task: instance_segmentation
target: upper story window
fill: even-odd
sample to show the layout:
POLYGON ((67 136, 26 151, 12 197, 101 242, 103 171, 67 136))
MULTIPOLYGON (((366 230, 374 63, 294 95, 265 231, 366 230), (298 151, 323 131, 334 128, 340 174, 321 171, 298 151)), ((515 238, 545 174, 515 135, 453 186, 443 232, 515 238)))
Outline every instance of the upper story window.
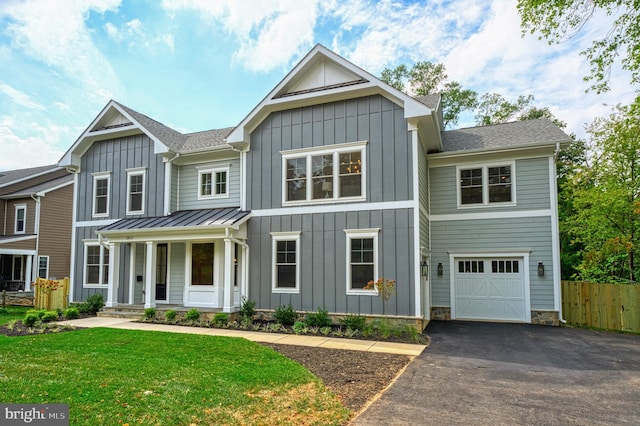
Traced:
POLYGON ((136 168, 134 169, 127 169, 127 214, 143 214, 145 207, 145 186, 146 168, 136 168))
POLYGON ((27 209, 26 205, 15 205, 15 221, 14 234, 24 234, 26 231, 26 209, 27 209))
POLYGON ((374 290, 365 290, 364 288, 370 281, 374 281, 378 279, 378 239, 379 229, 364 229, 360 230, 345 230, 347 243, 346 251, 347 255, 347 272, 346 276, 347 284, 347 294, 361 294, 374 295, 378 293, 374 290))
POLYGON ((207 168, 198 168, 198 199, 225 198, 229 196, 229 192, 228 188, 229 184, 229 167, 207 167, 207 168))
POLYGON ((299 245, 300 237, 300 232, 275 232, 271 234, 272 236, 272 291, 275 293, 299 293, 300 264, 300 249, 299 245))
POLYGON ((110 172, 93 173, 93 200, 92 217, 107 217, 109 210, 110 180, 110 172))
POLYGON ((365 189, 366 177, 365 172, 366 142, 354 142, 327 147, 299 149, 281 152, 283 159, 283 204, 313 204, 337 201, 358 201, 365 200, 365 189))
POLYGON ((486 206, 496 204, 507 204, 511 205, 515 203, 515 164, 512 162, 503 164, 476 166, 459 166, 457 169, 459 186, 458 187, 458 206, 463 207, 486 206))

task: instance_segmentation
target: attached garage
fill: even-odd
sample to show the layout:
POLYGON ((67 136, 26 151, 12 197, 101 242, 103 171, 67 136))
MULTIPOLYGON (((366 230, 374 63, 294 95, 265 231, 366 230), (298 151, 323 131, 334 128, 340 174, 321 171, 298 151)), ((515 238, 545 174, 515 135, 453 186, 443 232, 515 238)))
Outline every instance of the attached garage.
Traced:
POLYGON ((524 255, 520 256, 510 256, 488 257, 484 258, 455 256, 451 260, 451 315, 452 319, 498 321, 531 322, 528 277, 528 256, 524 255))

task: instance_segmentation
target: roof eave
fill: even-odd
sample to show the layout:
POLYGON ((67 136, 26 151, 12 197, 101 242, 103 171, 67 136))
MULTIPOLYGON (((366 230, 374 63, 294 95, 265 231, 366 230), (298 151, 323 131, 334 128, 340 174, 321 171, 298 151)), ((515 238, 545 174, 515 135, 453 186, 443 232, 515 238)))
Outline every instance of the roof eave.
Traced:
POLYGON ((440 159, 466 156, 474 154, 489 154, 496 153, 513 152, 527 150, 538 149, 542 150, 547 149, 555 149, 556 145, 560 144, 562 147, 571 143, 571 140, 558 140, 556 141, 551 141, 542 143, 522 145, 503 147, 498 148, 494 147, 453 151, 430 153, 429 157, 433 159, 440 159))

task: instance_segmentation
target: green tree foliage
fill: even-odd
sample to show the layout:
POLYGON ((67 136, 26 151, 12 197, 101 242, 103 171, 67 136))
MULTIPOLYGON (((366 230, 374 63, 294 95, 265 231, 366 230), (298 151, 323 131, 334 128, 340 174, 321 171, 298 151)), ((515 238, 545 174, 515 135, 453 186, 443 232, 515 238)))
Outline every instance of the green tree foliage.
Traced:
POLYGON ((582 261, 578 267, 579 279, 600 282, 637 282, 639 272, 637 262, 640 238, 640 96, 631 106, 619 107, 607 118, 597 118, 588 129, 591 139, 592 163, 590 167, 584 167, 571 179, 567 183, 572 194, 573 213, 567 220, 567 225, 574 242, 582 245, 582 261))
POLYGON ((477 105, 477 94, 474 90, 463 89, 461 83, 454 81, 447 81, 448 77, 445 72, 446 70, 444 64, 435 64, 427 61, 418 62, 410 69, 405 65, 400 65, 392 69, 386 68, 381 72, 381 80, 397 89, 405 92, 412 96, 421 96, 439 93, 442 97, 443 109, 443 123, 446 128, 456 126, 461 113, 468 110, 473 110, 477 105))
POLYGON ((632 84, 640 83, 640 3, 636 0, 552 0, 548 1, 536 0, 518 0, 517 7, 520 14, 523 33, 539 33, 551 43, 559 43, 575 36, 594 15, 597 10, 615 18, 611 27, 607 32, 593 42, 591 46, 581 53, 588 59, 591 67, 589 76, 584 76, 584 80, 593 82, 590 88, 598 93, 609 90, 611 67, 620 55, 622 67, 631 72, 632 84))
POLYGON ((511 102, 507 100, 501 95, 497 93, 485 93, 481 98, 477 107, 475 118, 477 125, 487 125, 504 123, 515 120, 520 115, 524 115, 529 110, 534 99, 533 95, 524 96, 524 95, 519 96, 515 102, 511 102))

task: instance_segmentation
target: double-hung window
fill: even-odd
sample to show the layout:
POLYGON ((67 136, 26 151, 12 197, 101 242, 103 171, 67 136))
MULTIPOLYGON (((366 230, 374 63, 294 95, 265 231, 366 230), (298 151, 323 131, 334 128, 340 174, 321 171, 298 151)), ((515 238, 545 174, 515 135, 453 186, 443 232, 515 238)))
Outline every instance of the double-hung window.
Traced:
POLYGON ((105 286, 108 284, 109 260, 109 250, 97 242, 85 242, 84 273, 84 282, 85 286, 105 286))
POLYGON ((225 198, 229 197, 229 167, 207 167, 198 169, 198 199, 225 198))
POLYGON ((459 166, 457 170, 459 186, 458 187, 458 207, 464 207, 485 206, 497 204, 504 204, 511 205, 515 203, 515 166, 513 162, 509 162, 503 164, 476 166, 459 166))
POLYGON ((24 234, 26 231, 26 213, 27 209, 26 205, 22 204, 23 205, 15 205, 15 221, 14 234, 24 234))
POLYGON ((365 199, 365 176, 366 142, 354 142, 319 148, 307 148, 285 151, 281 152, 283 159, 283 189, 282 194, 283 204, 315 204, 341 200, 358 201, 365 199))
POLYGON ((110 177, 110 172, 99 172, 97 173, 93 173, 93 200, 92 217, 107 217, 109 214, 110 177))
POLYGON ((38 277, 40 278, 47 279, 49 274, 49 256, 38 256, 38 277))
POLYGON ((145 186, 146 168, 136 168, 134 169, 127 169, 127 214, 143 214, 145 207, 145 186))
POLYGON ((345 230, 346 235, 347 271, 346 275, 347 289, 347 294, 376 294, 376 290, 364 290, 364 287, 371 281, 376 281, 378 278, 378 239, 379 229, 364 229, 360 230, 345 230))
POLYGON ((272 232, 272 291, 275 293, 299 293, 300 264, 300 232, 272 232))

